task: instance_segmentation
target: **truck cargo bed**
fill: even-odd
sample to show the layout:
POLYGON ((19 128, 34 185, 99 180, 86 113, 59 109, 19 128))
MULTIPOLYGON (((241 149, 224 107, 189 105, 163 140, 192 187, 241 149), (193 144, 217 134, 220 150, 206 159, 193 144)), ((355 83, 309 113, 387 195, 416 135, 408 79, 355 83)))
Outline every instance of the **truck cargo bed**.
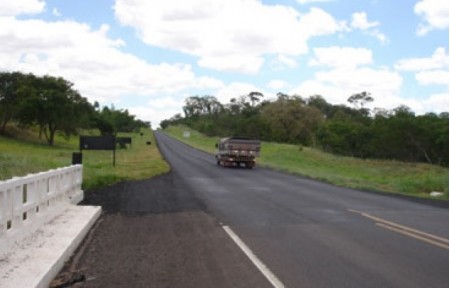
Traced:
POLYGON ((255 158, 259 156, 261 147, 261 142, 258 140, 248 138, 240 137, 228 137, 226 138, 222 138, 216 146, 218 150, 216 154, 217 164, 224 166, 239 166, 243 164, 248 168, 254 167, 256 163, 255 158))

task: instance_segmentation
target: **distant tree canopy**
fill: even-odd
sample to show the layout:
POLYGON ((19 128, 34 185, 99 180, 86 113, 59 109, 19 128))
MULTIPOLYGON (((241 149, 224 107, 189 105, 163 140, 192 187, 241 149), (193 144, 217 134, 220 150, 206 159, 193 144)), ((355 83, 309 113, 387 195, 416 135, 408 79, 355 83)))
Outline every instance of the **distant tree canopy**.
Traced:
POLYGON ((259 138, 266 141, 290 143, 316 147, 328 152, 342 155, 365 158, 394 159, 415 162, 425 162, 444 166, 448 165, 449 138, 448 129, 449 124, 448 113, 435 114, 431 113, 417 116, 405 105, 392 110, 378 109, 371 111, 364 106, 374 100, 369 92, 363 92, 351 95, 347 100, 354 108, 343 105, 332 105, 319 95, 303 98, 297 95, 277 94, 277 99, 273 101, 262 101, 263 95, 257 91, 232 99, 228 104, 222 104, 213 96, 192 96, 187 98, 183 107, 184 116, 178 114, 160 123, 162 128, 172 125, 183 124, 210 136, 224 136, 235 135, 259 138))
POLYGON ((22 127, 37 125, 40 130, 40 136, 44 135, 49 145, 54 145, 55 134, 59 132, 66 136, 76 135, 79 129, 87 129, 98 128, 102 134, 108 133, 129 132, 144 127, 148 127, 150 123, 136 120, 134 115, 130 115, 127 110, 116 110, 112 108, 104 107, 100 111, 98 103, 92 105, 73 88, 73 84, 60 77, 47 76, 39 77, 32 74, 25 74, 18 72, 0 72, 0 133, 5 133, 7 122, 14 121, 22 127))

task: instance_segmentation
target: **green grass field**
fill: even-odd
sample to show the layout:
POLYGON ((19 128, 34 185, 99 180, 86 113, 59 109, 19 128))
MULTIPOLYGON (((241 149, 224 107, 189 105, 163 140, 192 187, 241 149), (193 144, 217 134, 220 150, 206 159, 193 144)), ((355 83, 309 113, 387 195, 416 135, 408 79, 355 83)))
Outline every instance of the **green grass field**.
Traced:
MULTIPOLYGON (((142 138, 139 133, 121 133, 117 136, 132 137, 132 148, 116 150, 116 167, 112 166, 112 151, 83 151, 83 189, 87 190, 96 188, 126 180, 133 180, 149 178, 169 171, 169 166, 162 158, 157 148, 152 131, 148 129, 142 129, 143 134, 142 138), (146 141, 151 141, 152 145, 146 145, 146 141)), ((51 147, 46 144, 44 140, 39 139, 37 131, 29 130, 21 130, 14 127, 9 127, 9 135, 13 134, 15 138, 0 136, 0 180, 5 180, 15 176, 23 176, 56 168, 71 165, 73 151, 78 153, 79 142, 78 137, 72 137, 68 140, 61 137, 57 137, 55 146, 51 147)))
MULTIPOLYGON (((437 191, 444 192, 444 196, 438 199, 448 201, 448 180, 449 172, 446 168, 419 163, 406 163, 397 161, 365 160, 355 158, 338 156, 322 152, 316 149, 291 145, 271 143, 263 143, 261 156, 258 160, 258 165, 264 166, 332 183, 341 186, 362 189, 404 194, 428 199, 430 191, 437 191)), ((83 151, 83 189, 89 190, 122 181, 143 179, 162 174, 169 171, 169 166, 162 158, 156 146, 153 134, 150 130, 146 129, 142 138, 137 132, 118 135, 132 137, 133 141, 132 147, 128 149, 117 149, 116 154, 116 166, 112 167, 112 151, 83 151), (151 141, 153 145, 146 145, 146 141, 151 141)), ((72 153, 78 151, 78 137, 73 137, 68 140, 61 137, 56 138, 56 145, 52 147, 48 146, 44 140, 38 138, 38 132, 31 130, 21 130, 11 126, 8 134, 13 134, 15 138, 0 136, 0 181, 16 176, 22 176, 47 170, 71 165, 72 153)), ((217 137, 208 137, 184 127, 169 127, 165 132, 195 147, 214 154, 217 137), (184 138, 182 133, 188 129, 191 133, 189 138, 184 138)))
MULTIPOLYGON (((340 186, 366 190, 380 191, 407 195, 424 198, 430 198, 429 193, 433 191, 443 192, 444 196, 437 199, 448 201, 449 175, 449 170, 445 168, 421 163, 408 163, 396 161, 378 160, 365 160, 357 158, 337 156, 315 149, 293 145, 262 142, 261 156, 257 161, 258 165, 264 166, 335 184, 340 186)), ((186 127, 179 126, 166 128, 166 133, 196 148, 212 153, 214 153, 218 137, 207 137, 186 127), (190 138, 183 138, 183 131, 190 131, 190 138)))

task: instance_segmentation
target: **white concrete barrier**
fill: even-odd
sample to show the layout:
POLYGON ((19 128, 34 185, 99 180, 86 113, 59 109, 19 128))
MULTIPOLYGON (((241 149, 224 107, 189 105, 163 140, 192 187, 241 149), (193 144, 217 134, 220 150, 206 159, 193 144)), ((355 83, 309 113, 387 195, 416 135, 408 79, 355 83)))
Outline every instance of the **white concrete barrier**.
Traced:
POLYGON ((36 174, 32 174, 22 177, 17 177, 4 181, 0 181, 0 260, 5 256, 15 243, 30 235, 46 223, 50 221, 63 212, 72 204, 76 204, 83 199, 83 191, 81 190, 82 178, 82 165, 73 165, 68 167, 60 168, 36 174))

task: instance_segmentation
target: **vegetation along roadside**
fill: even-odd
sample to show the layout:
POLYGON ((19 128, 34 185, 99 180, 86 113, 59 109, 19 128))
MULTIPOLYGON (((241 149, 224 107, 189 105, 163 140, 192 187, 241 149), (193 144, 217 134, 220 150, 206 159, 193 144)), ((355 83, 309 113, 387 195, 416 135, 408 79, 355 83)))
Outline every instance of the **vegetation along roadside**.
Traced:
MULTIPOLYGON (((212 152, 219 135, 227 136, 234 135, 256 138, 265 141, 260 164, 340 185, 354 188, 412 195, 427 199, 432 191, 443 192, 441 200, 448 200, 448 113, 417 115, 406 106, 400 106, 392 110, 368 109, 366 105, 374 100, 369 92, 360 92, 349 97, 348 101, 353 107, 331 104, 319 95, 304 98, 300 96, 277 93, 277 100, 262 100, 263 94, 259 92, 251 92, 247 95, 231 99, 229 104, 222 104, 213 96, 192 96, 187 98, 183 107, 184 116, 178 114, 160 123, 161 127, 179 136, 182 124, 213 138, 193 133, 189 139, 181 139, 212 152)), ((138 120, 126 110, 116 110, 114 106, 101 108, 98 102, 91 104, 74 89, 73 83, 59 77, 34 75, 17 72, 0 72, 0 162, 0 180, 68 165, 71 161, 72 153, 78 150, 78 134, 129 136, 133 138, 133 147, 117 151, 116 166, 112 166, 111 151, 83 151, 84 177, 84 189, 90 189, 125 180, 145 178, 166 172, 169 168, 160 155, 155 145, 147 145, 148 139, 154 143, 150 123, 138 120), (146 131, 142 137, 139 131, 146 131)))
MULTIPOLYGON (((421 163, 412 163, 390 160, 363 159, 351 157, 335 155, 312 148, 294 145, 263 142, 261 156, 258 162, 261 165, 331 183, 341 186, 366 190, 380 191, 423 198, 431 198, 430 192, 435 191, 443 192, 445 195, 435 198, 444 201, 448 201, 449 172, 447 168, 440 166, 421 163)), ((214 152, 218 137, 208 137, 186 126, 168 126, 164 131, 168 134, 194 147, 210 153, 214 152), (190 137, 183 137, 184 131, 190 131, 190 137)))
POLYGON ((18 72, 0 72, 0 181, 16 176, 22 176, 47 170, 70 165, 72 161, 72 153, 78 151, 79 145, 78 136, 83 134, 96 135, 112 135, 132 138, 132 146, 125 149, 119 149, 116 153, 116 165, 112 167, 112 151, 83 151, 84 176, 83 189, 92 189, 122 181, 147 178, 169 171, 169 167, 164 161, 155 145, 150 123, 139 120, 127 110, 117 109, 113 107, 101 107, 97 101, 93 105, 74 88, 74 84, 63 78, 46 75, 40 76, 18 72), (146 143, 153 142, 152 146, 146 143))
MULTIPOLYGON (((141 128, 142 135, 136 132, 124 133, 118 133, 118 137, 132 137, 132 145, 124 149, 116 149, 116 165, 112 166, 112 151, 91 151, 83 150, 82 154, 83 168, 83 190, 89 190, 127 180, 145 179, 169 171, 169 167, 159 153, 151 130, 141 128), (151 142, 150 146, 146 142, 151 142)), ((14 138, 0 136, 0 181, 16 176, 24 176, 28 174, 40 172, 70 165, 73 152, 78 152, 79 146, 79 137, 64 138, 60 135, 56 135, 54 146, 47 145, 46 141, 38 138, 38 131, 31 129, 17 129, 12 125, 6 129, 14 130, 14 138)), ((98 132, 88 131, 84 134, 98 134, 98 132)))

